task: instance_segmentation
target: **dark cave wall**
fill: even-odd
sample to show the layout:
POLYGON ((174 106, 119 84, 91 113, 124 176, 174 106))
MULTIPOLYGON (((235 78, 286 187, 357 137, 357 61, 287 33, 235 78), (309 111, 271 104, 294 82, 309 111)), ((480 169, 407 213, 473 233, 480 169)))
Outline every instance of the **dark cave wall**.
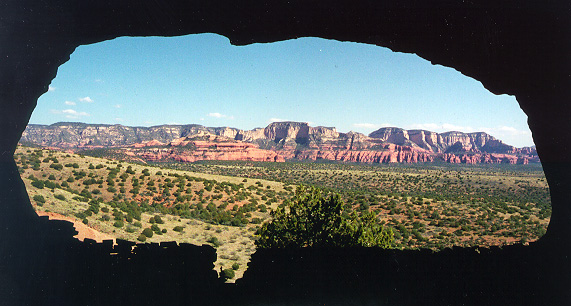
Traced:
POLYGON ((111 0, 89 1, 61 0, 0 0, 0 184, 0 296, 3 305, 124 305, 130 302, 144 305, 169 304, 174 305, 203 304, 267 304, 276 300, 293 301, 292 306, 312 298, 317 302, 305 304, 370 304, 413 305, 424 304, 447 305, 523 304, 569 305, 571 294, 568 289, 571 279, 569 255, 571 228, 571 86, 571 1, 425 0, 352 1, 290 0, 201 1, 197 0, 111 0), (132 254, 130 243, 124 242, 112 251, 109 244, 80 243, 71 238, 73 230, 67 222, 48 222, 35 215, 13 159, 13 153, 40 95, 46 92, 60 65, 66 62, 76 47, 122 36, 172 36, 206 32, 223 34, 235 45, 275 41, 308 36, 367 43, 390 48, 394 51, 414 53, 434 63, 450 67, 478 80, 493 93, 515 95, 528 120, 551 189, 553 212, 547 235, 536 246, 485 250, 456 248, 442 252, 363 249, 319 250, 265 250, 255 253, 244 278, 234 286, 223 286, 212 270, 215 252, 208 246, 145 245, 132 254))
POLYGON ((185 0, 151 1, 132 0, 122 1, 11 1, 0 3, 0 98, 4 111, 0 113, 0 142, 3 177, 13 183, 18 192, 2 190, 2 211, 11 212, 11 216, 30 215, 26 194, 21 194, 21 181, 14 170, 12 155, 19 138, 26 125, 40 95, 45 93, 59 66, 68 60, 71 53, 80 45, 94 43, 122 36, 169 36, 208 32, 224 35, 237 45, 280 40, 308 36, 367 43, 390 48, 394 51, 415 53, 433 63, 448 66, 480 81, 493 93, 515 95, 521 107, 529 117, 529 123, 552 192, 553 214, 547 237, 569 238, 571 226, 571 191, 567 187, 571 181, 571 131, 569 99, 571 91, 571 38, 571 4, 567 1, 456 1, 397 0, 391 1, 319 1, 315 0, 265 1, 193 1, 185 0))

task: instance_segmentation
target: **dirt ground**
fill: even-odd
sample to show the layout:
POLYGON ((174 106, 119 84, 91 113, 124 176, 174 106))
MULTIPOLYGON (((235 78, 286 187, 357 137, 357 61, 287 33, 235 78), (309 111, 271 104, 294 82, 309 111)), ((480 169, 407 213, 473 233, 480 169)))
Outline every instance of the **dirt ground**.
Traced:
POLYGON ((40 216, 47 216, 51 220, 61 220, 71 222, 78 233, 73 237, 81 241, 85 241, 85 238, 92 239, 100 243, 104 240, 113 240, 115 244, 115 238, 110 235, 100 232, 86 225, 74 218, 69 217, 59 214, 51 212, 35 211, 40 216))

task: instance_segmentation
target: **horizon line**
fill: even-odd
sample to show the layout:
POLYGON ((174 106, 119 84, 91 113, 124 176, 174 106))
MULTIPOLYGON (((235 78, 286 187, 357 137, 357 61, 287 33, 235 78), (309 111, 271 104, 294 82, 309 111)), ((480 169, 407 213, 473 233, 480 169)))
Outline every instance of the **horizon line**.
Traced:
MULTIPOLYGON (((252 131, 258 129, 264 129, 275 123, 299 123, 308 125, 309 127, 318 128, 324 128, 335 129, 336 132, 344 134, 353 133, 363 134, 368 137, 373 133, 383 129, 397 129, 408 132, 413 131, 421 131, 433 133, 440 135, 451 133, 474 134, 479 134, 479 133, 488 135, 502 142, 503 143, 504 141, 494 136, 483 131, 471 132, 465 132, 453 130, 442 132, 438 132, 422 129, 406 129, 394 126, 381 127, 367 134, 356 132, 351 130, 347 132, 339 132, 336 127, 320 126, 310 126, 308 122, 300 121, 275 121, 271 122, 265 127, 256 127, 252 129, 244 129, 228 126, 207 126, 196 123, 189 123, 183 124, 175 123, 171 124, 167 123, 163 124, 145 126, 133 125, 126 125, 118 123, 113 124, 105 123, 90 123, 75 121, 61 121, 49 124, 28 123, 26 127, 31 125, 42 126, 52 126, 60 124, 79 124, 99 126, 119 126, 137 128, 149 128, 165 126, 199 126, 207 128, 227 128, 245 131, 252 131)), ((520 148, 530 147, 534 147, 535 145, 530 146, 524 146, 520 148)))

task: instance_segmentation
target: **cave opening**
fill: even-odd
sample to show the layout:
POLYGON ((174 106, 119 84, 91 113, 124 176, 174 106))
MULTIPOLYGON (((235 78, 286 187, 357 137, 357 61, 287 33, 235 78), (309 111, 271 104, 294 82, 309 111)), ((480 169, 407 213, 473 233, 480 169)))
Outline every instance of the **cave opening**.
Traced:
POLYGON ((241 277, 255 248, 256 230, 270 218, 269 212, 291 197, 296 185, 312 185, 340 194, 350 210, 375 212, 379 222, 393 231, 396 249, 430 248, 436 251, 455 246, 482 247, 533 242, 544 234, 550 217, 549 190, 523 114, 513 97, 492 95, 478 82, 459 74, 453 69, 434 65, 411 54, 397 53, 375 46, 314 38, 232 47, 224 36, 205 34, 171 38, 122 38, 78 48, 59 69, 46 94, 42 95, 20 142, 31 147, 19 147, 15 156, 34 208, 43 215, 73 221, 81 228, 80 238, 92 229, 90 238, 100 241, 119 238, 134 242, 174 241, 199 245, 205 243, 218 247, 217 271, 234 267, 241 277))
POLYGON ((406 1, 356 3, 349 1, 320 2, 288 1, 268 3, 211 1, 202 3, 174 0, 162 5, 152 1, 105 2, 72 4, 66 2, 8 1, 1 15, 7 26, 2 28, 2 37, 9 42, 0 46, 2 65, 0 97, 7 110, 0 114, 1 148, 7 153, 0 156, 2 239, 0 274, 0 293, 6 305, 39 304, 124 304, 126 300, 142 304, 159 303, 184 304, 204 300, 206 305, 223 301, 241 304, 292 302, 346 303, 423 304, 536 304, 569 305, 569 275, 570 191, 569 132, 570 108, 562 103, 569 95, 569 55, 568 3, 555 1, 548 4, 525 1, 498 4, 487 0, 464 2, 434 1, 429 4, 406 1), (76 47, 122 36, 169 36, 205 32, 222 33, 236 45, 276 41, 298 37, 313 36, 370 43, 409 53, 416 52, 420 57, 455 69, 480 81, 492 92, 514 94, 526 113, 551 191, 553 210, 548 232, 539 242, 527 248, 518 244, 502 248, 455 248, 434 253, 424 249, 412 251, 380 250, 264 250, 254 253, 247 276, 236 286, 218 286, 218 278, 209 265, 216 259, 213 247, 149 243, 132 250, 132 243, 118 240, 118 246, 70 240, 73 230, 69 224, 35 217, 12 155, 40 95, 48 90, 48 84, 76 47))

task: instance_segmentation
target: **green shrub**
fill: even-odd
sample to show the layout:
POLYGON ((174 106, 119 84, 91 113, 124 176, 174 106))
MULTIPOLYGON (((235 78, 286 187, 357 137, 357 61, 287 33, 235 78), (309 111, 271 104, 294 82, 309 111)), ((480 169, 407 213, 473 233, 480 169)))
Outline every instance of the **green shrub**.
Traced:
POLYGON ((60 200, 64 201, 66 200, 65 196, 61 194, 58 194, 54 196, 55 198, 60 200))
POLYGON ((58 171, 64 168, 63 167, 62 165, 58 163, 53 163, 55 164, 51 164, 50 167, 51 168, 52 168, 58 171))
POLYGON ((124 222, 119 220, 117 221, 115 221, 113 225, 115 227, 120 228, 124 226, 124 222))
POLYGON ((164 222, 161 218, 160 216, 155 216, 154 218, 154 222, 158 224, 164 224, 164 222))
POLYGON ((152 230, 155 232, 160 231, 160 229, 158 225, 156 224, 152 224, 151 229, 152 230))
POLYGON ((235 277, 235 273, 234 270, 230 269, 224 269, 221 274, 221 278, 225 281, 230 280, 228 279, 233 279, 235 277))
POLYGON ((82 202, 88 202, 89 200, 90 199, 83 197, 79 196, 75 196, 71 199, 82 202))
POLYGON ((172 229, 177 232, 182 232, 184 229, 184 227, 180 226, 176 226, 172 229))
POLYGON ((59 185, 53 182, 49 181, 44 181, 44 183, 45 187, 50 189, 54 189, 59 187, 59 185))
POLYGON ((237 270, 241 267, 240 266, 238 263, 234 263, 232 266, 232 270, 237 270))
POLYGON ((87 189, 83 189, 80 194, 82 196, 85 198, 92 198, 91 192, 87 189))
POLYGON ((87 225, 88 223, 88 219, 86 218, 85 217, 82 221, 83 223, 87 225))
POLYGON ((376 216, 371 212, 364 212, 359 216, 353 212, 348 218, 343 218, 343 209, 344 205, 338 194, 324 195, 320 189, 314 187, 310 188, 299 186, 292 200, 285 202, 285 205, 272 212, 272 220, 263 224, 258 231, 259 239, 255 242, 257 247, 266 248, 300 247, 317 246, 333 246, 337 247, 358 246, 376 246, 384 248, 389 248, 395 238, 391 229, 385 229, 378 221, 376 216))
POLYGON ((253 224, 258 224, 262 223, 263 220, 260 218, 259 218, 255 217, 257 218, 252 218, 252 220, 250 222, 253 224))
POLYGON ((124 217, 122 213, 116 209, 114 209, 113 214, 115 220, 123 220, 124 217))
POLYGON ((149 238, 151 238, 153 235, 153 230, 150 228, 145 228, 142 232, 143 235, 149 238))
POLYGON ((45 186, 43 181, 39 180, 36 180, 32 182, 31 185, 39 189, 43 189, 44 187, 45 186))
POLYGON ((45 198, 41 195, 35 195, 33 198, 33 199, 37 204, 37 205, 41 206, 46 202, 45 198))
POLYGON ((218 239, 217 237, 212 236, 207 242, 211 243, 215 248, 219 247, 221 244, 218 239))
POLYGON ((140 234, 137 239, 138 241, 145 242, 147 238, 147 236, 143 234, 140 234))

